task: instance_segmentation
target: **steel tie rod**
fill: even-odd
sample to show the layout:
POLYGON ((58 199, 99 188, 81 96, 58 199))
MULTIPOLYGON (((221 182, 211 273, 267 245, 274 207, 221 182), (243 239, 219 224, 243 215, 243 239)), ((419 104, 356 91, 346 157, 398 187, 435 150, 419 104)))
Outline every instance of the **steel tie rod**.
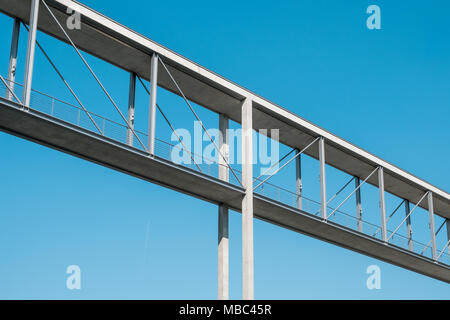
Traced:
POLYGON ((450 241, 449 239, 443 248, 441 252, 436 259, 436 263, 437 262, 444 252, 446 248, 450 245, 450 241))
POLYGON ((14 92, 9 86, 6 82, 4 78, 0 75, 0 78, 3 83, 7 89, 20 104, 23 105, 22 101, 18 98, 14 92))
POLYGON ((318 137, 315 139, 298 153, 292 158, 288 161, 282 166, 276 170, 276 172, 272 174, 257 185, 257 186, 253 188, 256 189, 263 184, 277 173, 287 165, 299 156, 305 151, 312 145, 322 137, 318 137))
MULTIPOLYGON (((352 177, 344 186, 339 189, 339 191, 338 191, 327 201, 326 205, 328 206, 328 204, 342 192, 356 177, 352 177)), ((315 216, 316 215, 321 211, 319 210, 315 212, 315 216)), ((332 209, 331 207, 328 208, 332 209)))
POLYGON ((234 176, 241 186, 242 186, 242 184, 240 180, 237 176, 233 169, 229 164, 227 159, 225 157, 220 151, 220 150, 214 141, 209 134, 203 123, 198 116, 194 110, 186 97, 178 84, 159 55, 158 54, 158 58, 164 68, 179 92, 185 101, 197 120, 199 121, 203 129, 213 144, 217 151, 223 159, 226 164, 234 176))
POLYGON ((352 191, 349 196, 348 196, 333 210, 327 218, 328 219, 347 201, 357 190, 361 188, 374 173, 378 170, 379 170, 379 167, 375 168, 370 174, 359 184, 359 186, 352 191))
POLYGON ((388 238, 386 242, 388 242, 399 229, 401 226, 413 212, 414 211, 429 192, 428 190, 421 198, 414 207, 409 213, 403 220, 400 224, 388 238))
POLYGON ((62 26, 44 0, 42 2, 48 11, 59 27, 73 47, 88 69, 102 89, 107 96, 110 101, 118 112, 127 126, 133 133, 133 134, 137 139, 146 152, 147 149, 132 127, 128 121, 124 116, 112 98, 99 79, 85 59, 75 44, 62 26))
MULTIPOLYGON (((437 236, 445 224, 446 224, 447 220, 444 220, 440 227, 439 227, 435 233, 435 236, 437 236)), ((426 246, 421 252, 422 256, 423 255, 427 248, 431 245, 432 241, 431 239, 426 246)))
MULTIPOLYGON (((47 53, 43 48, 40 43, 36 40, 36 43, 38 47, 44 55, 63 82, 69 90, 78 103, 82 108, 91 121, 99 132, 99 133, 103 135, 105 133, 100 130, 100 129, 88 111, 75 93, 71 87, 62 75, 47 53)), ((29 31, 28 27, 22 22, 22 23, 27 30, 28 31, 29 31)))
MULTIPOLYGON (((176 132, 176 131, 158 104, 156 104, 156 106, 163 117, 173 132, 177 137, 182 146, 189 154, 192 160, 196 166, 199 170, 199 171, 203 173, 201 169, 196 162, 191 152, 187 149, 179 136, 176 132)), ((148 89, 145 85, 142 80, 138 75, 137 77, 138 79, 145 90, 148 94, 149 96, 150 94, 150 93, 148 89)))
MULTIPOLYGON (((402 200, 401 202, 396 208, 389 216, 386 221, 386 223, 389 221, 402 205, 406 200, 402 200)), ((380 230, 381 232, 381 227, 379 227, 375 233, 373 234, 374 238, 378 233, 380 230)))
POLYGON ((254 181, 259 180, 261 179, 259 178, 265 175, 265 174, 278 164, 280 163, 286 158, 293 152, 296 150, 294 149, 293 149, 290 151, 284 156, 269 168, 266 170, 261 174, 258 177, 254 178, 253 177, 254 181))

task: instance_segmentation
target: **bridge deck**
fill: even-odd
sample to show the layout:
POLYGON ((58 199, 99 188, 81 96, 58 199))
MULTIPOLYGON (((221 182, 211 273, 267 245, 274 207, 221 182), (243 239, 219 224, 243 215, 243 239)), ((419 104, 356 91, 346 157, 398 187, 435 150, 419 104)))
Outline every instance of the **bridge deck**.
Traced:
MULTIPOLYGON (((234 185, 173 163, 158 157, 151 158, 147 153, 51 116, 32 109, 27 112, 22 110, 21 106, 7 100, 0 98, 0 130, 8 133, 119 171, 193 196, 214 203, 224 203, 236 211, 240 211, 243 189, 234 185)), ((254 211, 255 217, 273 224, 332 243, 337 245, 440 280, 450 283, 450 266, 390 244, 386 244, 377 239, 344 227, 332 222, 325 222, 313 215, 267 198, 255 193, 254 200, 254 211)))

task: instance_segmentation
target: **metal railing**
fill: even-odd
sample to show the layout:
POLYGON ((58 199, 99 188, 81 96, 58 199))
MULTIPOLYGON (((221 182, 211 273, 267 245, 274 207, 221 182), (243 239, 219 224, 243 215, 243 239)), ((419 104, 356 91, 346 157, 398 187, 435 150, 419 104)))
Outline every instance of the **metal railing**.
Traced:
MULTIPOLYGON (((30 104, 30 108, 93 132, 98 133, 90 118, 91 116, 100 127, 103 136, 127 144, 127 126, 92 112, 87 113, 80 107, 56 98, 42 92, 32 89, 30 104)), ((380 226, 357 218, 357 217, 347 213, 339 208, 326 205, 333 213, 328 220, 358 232, 358 223, 362 223, 362 233, 380 239, 380 226)), ((259 177, 254 179, 258 184, 254 192, 292 207, 296 209, 299 197, 297 193, 268 182, 259 177)), ((191 152, 192 157, 197 164, 192 162, 178 164, 214 177, 218 178, 220 165, 227 166, 219 163, 217 159, 211 159, 191 152)), ((172 153, 185 151, 182 146, 156 138, 155 143, 155 155, 166 160, 172 161, 172 153)), ((302 195, 301 199, 303 211, 315 216, 320 212, 321 203, 302 195)), ((405 236, 386 230, 390 239, 389 243, 408 250, 409 239, 405 236)), ((425 244, 413 239, 413 251, 418 254, 432 258, 431 248, 425 244)), ((438 250, 439 262, 449 264, 450 256, 448 252, 438 250)), ((243 173, 234 167, 233 169, 238 177, 236 180, 233 175, 229 175, 231 183, 238 185, 243 173)), ((4 83, 0 83, 0 97, 7 97, 10 92, 4 83)), ((23 88, 21 84, 14 83, 14 91, 19 98, 23 88)), ((139 130, 135 130, 141 141, 147 141, 147 134, 139 130)), ((142 145, 133 139, 133 147, 141 150, 146 151, 142 145)), ((12 83, 6 79, 7 84, 12 83)))

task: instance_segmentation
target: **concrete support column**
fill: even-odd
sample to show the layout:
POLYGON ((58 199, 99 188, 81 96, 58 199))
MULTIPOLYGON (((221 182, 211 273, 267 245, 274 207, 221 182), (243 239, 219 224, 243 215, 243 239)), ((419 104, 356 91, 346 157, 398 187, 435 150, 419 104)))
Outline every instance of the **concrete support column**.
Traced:
MULTIPOLYGON (((16 71, 17 67, 18 44, 19 40, 20 26, 20 20, 17 18, 15 18, 13 28, 11 44, 9 64, 8 73, 8 77, 9 81, 7 82, 11 90, 14 91, 16 71)), ((6 98, 13 101, 13 94, 8 90, 6 90, 7 93, 6 98)))
POLYGON ((155 155, 155 136, 156 114, 157 93, 158 59, 158 55, 154 52, 151 58, 151 68, 150 83, 151 87, 150 94, 150 101, 149 120, 148 143, 148 148, 151 155, 155 155))
POLYGON ((301 155, 297 155, 299 154, 300 150, 296 150, 297 157, 296 160, 296 186, 297 200, 296 198, 297 208, 302 211, 302 179, 301 160, 301 155))
POLYGON ((27 53, 25 71, 24 81, 23 96, 23 102, 26 107, 29 107, 31 95, 32 81, 34 62, 36 38, 39 8, 40 0, 32 0, 31 8, 29 29, 28 40, 27 53))
POLYGON ((321 199, 321 215, 323 219, 327 219, 327 209, 326 188, 325 166, 325 142, 323 137, 322 136, 319 140, 319 151, 320 173, 320 177, 321 199))
POLYGON ((135 110, 135 102, 136 80, 136 74, 134 73, 130 73, 129 91, 128 110, 128 122, 130 126, 127 130, 127 143, 129 146, 133 146, 133 134, 132 130, 134 130, 135 110))
POLYGON ((355 194, 356 198, 356 207, 357 225, 358 231, 361 232, 363 231, 362 218, 362 213, 361 194, 360 181, 359 177, 355 177, 355 189, 357 189, 355 194))
POLYGON ((242 183, 245 190, 245 194, 242 200, 242 256, 243 278, 243 300, 254 300, 254 269, 253 246, 253 165, 252 126, 252 101, 248 98, 244 100, 242 107, 242 183))
POLYGON ((430 191, 427 196, 428 201, 429 219, 430 233, 431 237, 432 249, 432 259, 436 261, 437 256, 436 239, 435 231, 434 214, 433 197, 433 193, 430 191))
MULTIPOLYGON (((409 215, 406 220, 407 233, 408 241, 408 249, 411 251, 413 251, 412 229, 411 222, 411 215, 409 215)), ((405 214, 408 215, 410 211, 410 202, 407 200, 405 200, 405 214)))
POLYGON ((384 171, 383 167, 379 167, 378 170, 379 193, 379 197, 380 197, 379 201, 381 220, 382 240, 387 243, 387 235, 386 216, 385 201, 384 180, 384 171))
MULTIPOLYGON (((221 203, 218 208, 218 300, 229 300, 229 216, 228 207, 221 203)), ((229 145, 228 136, 229 120, 227 116, 220 114, 219 117, 219 129, 220 133, 219 148, 221 154, 225 157, 228 162, 229 158, 229 145)), ((224 159, 219 155, 219 179, 229 182, 229 170, 224 159)))

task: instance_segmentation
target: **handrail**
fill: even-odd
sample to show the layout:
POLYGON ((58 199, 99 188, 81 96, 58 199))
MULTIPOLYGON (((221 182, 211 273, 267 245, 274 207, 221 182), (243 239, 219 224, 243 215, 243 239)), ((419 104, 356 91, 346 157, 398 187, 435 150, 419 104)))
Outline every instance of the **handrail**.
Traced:
MULTIPOLYGON (((45 93, 32 89, 32 91, 36 93, 47 97, 62 104, 76 109, 81 111, 83 110, 79 107, 45 93)), ((89 112, 90 114, 100 118, 106 121, 106 122, 111 123, 126 129, 127 128, 124 124, 119 123, 92 112, 89 112)), ((337 213, 336 212, 356 221, 358 219, 352 215, 333 207, 329 206, 327 208, 334 209, 333 213, 337 213)), ((269 182, 265 182, 265 184, 290 194, 293 195, 297 195, 297 193, 293 192, 282 187, 276 185, 269 182)), ((173 148, 181 148, 178 146, 166 141, 156 138, 155 138, 158 142, 163 143, 173 148)), ((449 255, 444 249, 450 245, 450 240, 441 252, 436 260, 439 259, 443 255, 449 255)), ((320 202, 304 196, 302 198, 315 204, 320 205, 320 202)), ((362 223, 375 227, 379 228, 379 226, 364 220, 362 220, 362 223)), ((416 240, 411 240, 416 244, 421 246, 427 248, 427 245, 416 240)), ((3 79, 6 81, 9 81, 18 85, 18 86, 22 86, 22 84, 12 81, 5 79, 0 75, 0 80, 3 79)), ((402 235, 397 235, 397 236, 406 240, 410 240, 408 238, 402 235)), ((216 162, 212 159, 207 159, 214 163, 214 162, 218 165, 227 166, 216 162)), ((145 133, 137 130, 135 132, 144 135, 148 135, 145 133)), ((200 155, 193 153, 191 154, 195 156, 200 157, 200 155)), ((417 205, 411 210, 410 215, 417 206, 417 205)), ((392 237, 397 230, 395 230, 389 239, 392 237)), ((240 173, 239 169, 235 169, 236 172, 240 173)), ((425 194, 419 202, 422 201, 426 194, 425 194)), ((424 251, 420 254, 423 255, 424 251)), ((2 81, 4 85, 6 83, 2 81)))

